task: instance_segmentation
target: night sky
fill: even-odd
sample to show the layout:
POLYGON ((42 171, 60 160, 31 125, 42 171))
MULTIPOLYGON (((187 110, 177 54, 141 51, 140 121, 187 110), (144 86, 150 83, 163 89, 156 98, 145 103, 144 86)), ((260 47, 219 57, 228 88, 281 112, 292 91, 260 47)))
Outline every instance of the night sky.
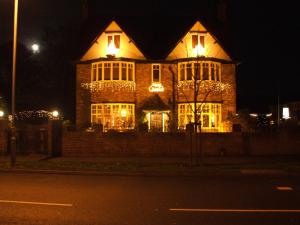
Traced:
MULTIPOLYGON (((206 21, 213 20, 223 25, 221 36, 226 42, 226 47, 234 60, 238 63, 237 72, 237 108, 263 109, 266 105, 276 104, 278 93, 281 101, 300 101, 300 88, 298 88, 300 81, 300 74, 298 69, 300 30, 297 8, 288 1, 246 1, 230 0, 226 1, 227 7, 225 19, 221 20, 217 5, 220 0, 200 1, 184 1, 181 5, 171 1, 99 1, 91 0, 89 15, 95 16, 97 15, 111 17, 124 16, 131 17, 135 21, 138 17, 150 19, 164 17, 197 17, 202 18, 206 21)), ((81 30, 84 19, 82 12, 82 3, 85 1, 75 0, 19 0, 19 42, 29 47, 34 41, 38 43, 46 30, 53 27, 66 25, 81 30)), ((0 0, 0 44, 3 45, 12 39, 13 0, 0 0)), ((44 54, 42 45, 40 54, 44 54)), ((5 60, 5 56, 1 56, 0 60, 5 60)), ((174 34, 177 39, 181 38, 174 34)))

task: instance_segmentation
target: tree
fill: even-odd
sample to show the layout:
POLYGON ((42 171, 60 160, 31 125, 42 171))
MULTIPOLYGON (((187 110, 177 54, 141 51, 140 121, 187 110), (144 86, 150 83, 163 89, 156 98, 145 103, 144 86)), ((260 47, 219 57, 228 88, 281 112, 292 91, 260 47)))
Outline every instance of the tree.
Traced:
POLYGON ((175 78, 175 81, 177 85, 178 95, 182 95, 188 105, 189 110, 192 111, 192 117, 188 117, 189 121, 191 139, 190 156, 190 164, 193 165, 193 155, 198 152, 196 159, 197 164, 199 159, 202 165, 203 153, 201 143, 201 138, 202 126, 206 124, 202 124, 202 114, 206 108, 205 106, 210 95, 211 94, 217 95, 222 99, 222 93, 224 90, 228 91, 231 85, 222 83, 220 75, 221 73, 221 69, 218 64, 210 63, 204 55, 197 52, 196 56, 192 57, 187 53, 189 53, 186 42, 186 59, 183 64, 181 64, 179 69, 178 67, 179 74, 178 74, 172 70, 172 67, 170 67, 171 72, 175 78))

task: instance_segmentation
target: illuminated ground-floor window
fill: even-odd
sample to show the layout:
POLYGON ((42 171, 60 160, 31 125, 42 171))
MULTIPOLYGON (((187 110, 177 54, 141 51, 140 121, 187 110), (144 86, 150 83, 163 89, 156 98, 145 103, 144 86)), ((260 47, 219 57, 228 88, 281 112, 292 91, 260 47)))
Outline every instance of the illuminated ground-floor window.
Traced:
MULTIPOLYGON (((198 115, 200 116, 201 126, 202 131, 211 132, 221 132, 223 131, 221 113, 221 108, 222 108, 221 104, 217 103, 197 103, 197 106, 196 104, 198 115)), ((194 104, 192 103, 185 103, 181 104, 178 104, 178 125, 179 129, 185 129, 187 124, 195 122, 194 121, 194 104)))
POLYGON ((135 109, 135 105, 133 104, 115 103, 106 103, 104 104, 92 104, 91 107, 91 123, 94 124, 98 124, 102 126, 104 131, 111 130, 109 129, 123 131, 127 130, 134 129, 135 125, 135 117, 134 113, 135 109))

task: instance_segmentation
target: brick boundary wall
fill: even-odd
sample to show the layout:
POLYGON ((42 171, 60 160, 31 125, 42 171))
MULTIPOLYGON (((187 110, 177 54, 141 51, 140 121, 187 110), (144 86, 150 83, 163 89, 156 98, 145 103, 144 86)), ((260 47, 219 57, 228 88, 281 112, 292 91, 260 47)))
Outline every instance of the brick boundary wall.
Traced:
MULTIPOLYGON (((190 152, 190 137, 183 133, 175 134, 161 133, 147 133, 143 134, 131 133, 122 133, 104 134, 95 132, 73 131, 71 132, 63 132, 62 151, 63 156, 189 156, 190 152)), ((300 154, 300 134, 289 135, 285 134, 248 134, 238 133, 206 134, 201 135, 201 146, 205 155, 220 155, 222 149, 225 150, 225 154, 230 155, 289 155, 300 154)))

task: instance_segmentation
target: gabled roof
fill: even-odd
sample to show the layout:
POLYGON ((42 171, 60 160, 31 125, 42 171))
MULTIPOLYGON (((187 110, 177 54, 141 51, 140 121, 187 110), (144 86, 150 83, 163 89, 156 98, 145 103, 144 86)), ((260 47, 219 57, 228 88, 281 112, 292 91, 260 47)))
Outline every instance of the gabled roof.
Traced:
POLYGON ((100 35, 107 25, 113 20, 117 22, 127 35, 131 37, 134 42, 139 48, 146 58, 150 60, 161 60, 166 58, 168 54, 176 45, 180 39, 187 33, 194 23, 198 20, 205 25, 209 32, 215 36, 218 36, 218 40, 222 43, 222 46, 225 50, 229 44, 228 38, 220 34, 224 34, 222 28, 212 22, 209 26, 204 21, 206 20, 193 16, 182 16, 178 17, 174 16, 161 16, 153 17, 147 16, 143 17, 141 16, 137 17, 123 16, 114 17, 106 16, 100 17, 91 17, 82 25, 81 38, 80 57, 88 48, 88 47, 96 37, 100 35))

